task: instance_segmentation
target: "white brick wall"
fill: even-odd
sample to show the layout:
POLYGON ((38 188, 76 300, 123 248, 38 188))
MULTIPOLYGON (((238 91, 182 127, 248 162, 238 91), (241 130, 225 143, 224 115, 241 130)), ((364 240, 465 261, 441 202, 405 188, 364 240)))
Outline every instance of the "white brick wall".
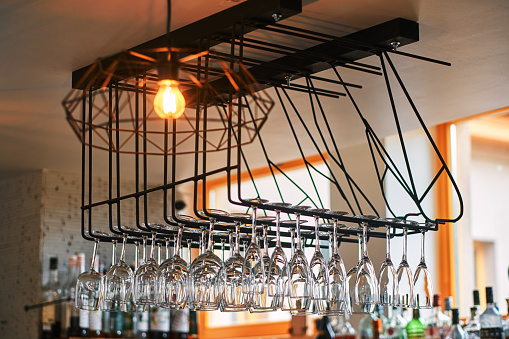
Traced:
MULTIPOLYGON (((84 252, 87 260, 87 269, 94 243, 82 239, 80 231, 81 223, 81 179, 79 174, 62 173, 45 170, 41 170, 14 178, 0 181, 0 226, 3 232, 0 243, 0 306, 0 339, 16 338, 38 338, 40 315, 39 310, 24 311, 24 306, 41 302, 41 286, 49 280, 49 258, 55 256, 59 259, 60 281, 67 280, 68 257, 75 252, 84 252)), ((161 192, 150 193, 148 201, 148 213, 150 222, 163 222, 163 205, 161 192)), ((130 199, 123 202, 121 220, 123 225, 135 227, 135 199, 130 199)), ((108 199, 108 184, 107 179, 97 177, 93 179, 93 202, 108 199)), ((94 209, 93 220, 94 229, 108 231, 108 208, 94 209)), ((111 244, 100 244, 99 249, 100 260, 108 267, 111 263, 111 244)), ((121 189, 121 195, 135 192, 134 181, 123 181, 121 189)), ((126 251, 126 263, 134 262, 134 246, 129 245, 126 251)), ((121 243, 117 247, 117 255, 120 255, 121 243)))

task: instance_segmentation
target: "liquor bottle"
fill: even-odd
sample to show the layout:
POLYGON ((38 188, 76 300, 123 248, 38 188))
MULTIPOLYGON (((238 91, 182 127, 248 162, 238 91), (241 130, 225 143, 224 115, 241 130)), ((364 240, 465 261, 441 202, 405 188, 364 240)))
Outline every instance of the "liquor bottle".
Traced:
POLYGON ((389 307, 390 316, 387 322, 387 326, 385 328, 385 336, 389 339, 406 339, 406 329, 405 329, 407 322, 402 316, 400 307, 389 307))
POLYGON ((180 310, 172 310, 170 313, 170 320, 171 318, 170 327, 170 339, 187 339, 189 336, 190 325, 189 316, 189 308, 185 308, 180 310))
POLYGON ((451 320, 452 318, 453 300, 453 298, 454 297, 450 296, 444 299, 444 312, 451 320))
POLYGON ((503 324, 504 332, 505 339, 509 339, 509 299, 506 299, 506 300, 508 307, 508 312, 505 320, 503 324))
POLYGON ((149 338, 149 314, 148 310, 145 310, 143 306, 138 306, 137 308, 137 312, 135 313, 136 321, 136 334, 135 332, 136 338, 140 339, 149 338))
POLYGON ((318 334, 315 337, 315 339, 331 339, 335 338, 335 336, 330 323, 328 316, 323 317, 315 320, 315 323, 318 334))
POLYGON ((90 311, 86 310, 81 310, 80 308, 79 313, 79 318, 80 336, 83 337, 88 337, 89 333, 89 315, 90 311))
POLYGON ((452 326, 446 338, 447 339, 465 339, 466 337, 465 333, 463 330, 459 320, 459 310, 457 309, 452 309, 452 326))
POLYGON ((480 316, 480 322, 481 326, 480 335, 481 339, 504 339, 503 326, 503 321, 502 316, 495 307, 493 300, 493 287, 486 287, 486 301, 487 305, 485 310, 480 316))
POLYGON ((102 311, 100 310, 96 310, 94 311, 90 311, 89 314, 89 337, 94 338, 101 338, 104 336, 103 333, 102 328, 103 330, 102 323, 102 311))
MULTIPOLYGON (((59 338, 61 330, 61 304, 57 303, 44 306, 42 309, 42 332, 41 337, 42 339, 59 338)), ((58 300, 62 298, 62 288, 58 280, 58 260, 55 256, 50 259, 50 278, 48 283, 43 288, 43 298, 44 302, 49 302, 58 300)))
POLYGON ((111 337, 110 332, 110 312, 108 311, 102 311, 102 333, 104 337, 109 338, 111 337))
POLYGON ((80 264, 78 261, 78 255, 77 254, 69 256, 69 278, 67 281, 65 289, 66 293, 65 295, 69 298, 69 301, 65 303, 64 309, 63 322, 63 326, 62 335, 69 337, 76 337, 80 336, 79 321, 79 310, 75 306, 75 289, 78 275, 80 274, 79 270, 80 264))
MULTIPOLYGON (((89 327, 89 311, 85 310, 77 309, 78 315, 78 321, 79 335, 77 336, 84 337, 88 337, 89 327)), ((79 275, 85 271, 85 253, 77 253, 77 259, 76 263, 77 267, 77 275, 76 280, 79 275)))
POLYGON ((474 289, 473 294, 473 305, 471 309, 470 315, 467 318, 465 322, 465 326, 467 326, 472 322, 479 322, 479 318, 480 312, 479 313, 480 304, 479 291, 474 289), (472 308, 475 308, 475 314, 472 309, 472 308))
POLYGON ((478 308, 474 306, 470 308, 470 313, 471 313, 468 319, 467 324, 464 328, 465 334, 467 339, 479 339, 480 337, 480 325, 479 321, 478 308))
POLYGON ((134 336, 134 331, 133 316, 133 312, 123 312, 123 318, 124 322, 123 327, 123 337, 126 338, 133 338, 134 336))
POLYGON ((368 313, 363 316, 359 323, 359 330, 360 338, 363 339, 373 339, 374 337, 374 332, 373 323, 377 323, 377 318, 375 314, 373 313, 368 313))
POLYGON ((190 310, 189 318, 190 320, 190 338, 198 338, 198 334, 197 317, 197 313, 196 311, 192 311, 190 310))
POLYGON ((156 339, 169 338, 170 334, 170 313, 168 309, 161 308, 157 307, 150 307, 150 339, 156 339))
POLYGON ((356 337, 356 332, 352 325, 350 324, 349 319, 349 315, 347 312, 343 315, 339 315, 338 319, 338 323, 336 327, 334 328, 333 328, 335 335, 335 339, 355 339, 356 337))
POLYGON ((433 307, 432 314, 426 321, 425 335, 426 339, 444 339, 448 333, 450 329, 452 323, 452 319, 447 316, 442 312, 440 304, 440 294, 435 294, 433 298, 433 307))
POLYGON ((109 312, 110 314, 110 319, 109 334, 111 338, 122 338, 123 336, 123 327, 124 321, 122 312, 109 312))
POLYGON ((419 318, 419 309, 413 309, 413 318, 406 326, 407 339, 421 339, 425 338, 425 333, 424 326, 420 319, 419 318))

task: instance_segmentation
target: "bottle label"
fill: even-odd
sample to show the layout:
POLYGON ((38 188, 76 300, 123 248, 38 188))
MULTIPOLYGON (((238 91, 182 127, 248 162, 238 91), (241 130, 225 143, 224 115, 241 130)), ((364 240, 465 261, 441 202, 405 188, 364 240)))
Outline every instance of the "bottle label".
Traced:
POLYGON ((188 309, 185 309, 181 310, 172 310, 171 313, 171 332, 174 333, 189 333, 189 311, 188 309))
POLYGON ((90 311, 80 309, 79 314, 79 327, 81 328, 88 329, 89 327, 89 315, 90 311))
POLYGON ((101 331, 102 329, 102 311, 98 310, 90 312, 89 321, 89 326, 90 330, 95 331, 101 331))
POLYGON ((151 310, 150 321, 150 327, 151 331, 155 331, 168 332, 170 328, 170 315, 169 310, 165 309, 156 308, 152 308, 151 310))
POLYGON ((480 338, 483 339, 504 339, 504 331, 502 327, 494 327, 490 328, 481 328, 480 333, 480 338))
POLYGON ((138 317, 137 330, 140 332, 148 332, 149 328, 149 316, 148 312, 140 312, 139 314, 138 312, 138 317))
POLYGON ((51 325, 55 323, 55 305, 49 305, 44 307, 43 306, 42 315, 42 322, 43 330, 51 330, 51 325))
POLYGON ((442 329, 443 328, 430 326, 425 328, 425 338, 428 339, 443 339, 443 333, 442 329))

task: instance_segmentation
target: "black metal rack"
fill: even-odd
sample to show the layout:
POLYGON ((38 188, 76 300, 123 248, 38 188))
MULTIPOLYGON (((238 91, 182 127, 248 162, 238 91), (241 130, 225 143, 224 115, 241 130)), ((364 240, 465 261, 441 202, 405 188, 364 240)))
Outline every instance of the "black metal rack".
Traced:
MULTIPOLYGON (((216 213, 207 209, 207 181, 214 176, 224 175, 228 186, 228 199, 231 204, 266 211, 277 211, 290 215, 318 216, 326 222, 335 221, 352 225, 369 224, 369 237, 385 237, 385 232, 376 230, 388 226, 393 229, 392 236, 401 236, 401 228, 409 228, 409 234, 437 230, 440 224, 457 221, 463 215, 463 204, 458 187, 389 55, 395 54, 444 65, 451 65, 446 62, 402 52, 395 48, 419 41, 418 23, 400 18, 342 37, 302 29, 280 22, 303 11, 299 1, 250 0, 171 33, 174 44, 182 56, 185 93, 188 108, 181 121, 155 119, 150 101, 156 91, 155 61, 160 50, 168 50, 166 37, 161 37, 73 72, 73 89, 63 101, 68 120, 82 144, 82 235, 86 240, 100 239, 108 242, 126 233, 131 243, 155 232, 160 241, 175 234, 177 225, 185 225, 184 239, 199 239, 197 231, 209 217, 218 221, 214 229, 231 232, 234 221, 247 225, 240 230, 248 235, 251 231, 245 219, 216 213), (262 128, 274 106, 282 109, 291 132, 287 137, 293 140, 310 176, 315 169, 306 159, 301 143, 311 142, 329 170, 332 163, 340 169, 339 173, 330 172, 329 180, 348 209, 348 214, 342 215, 301 209, 297 207, 278 207, 264 202, 258 197, 242 196, 242 172, 252 178, 251 165, 246 156, 246 147, 256 141, 270 170, 282 201, 287 200, 277 184, 275 173, 284 173, 265 146, 262 128), (381 215, 363 192, 344 162, 326 111, 320 101, 324 98, 339 98, 350 101, 362 123, 383 199, 389 212, 403 221, 420 215, 425 223, 386 221, 361 216, 367 214, 381 215), (405 162, 404 168, 398 168, 373 128, 362 113, 352 91, 362 89, 361 85, 343 80, 340 70, 344 68, 384 79, 405 162), (422 192, 417 191, 409 160, 389 75, 395 78, 441 165, 436 175, 422 192), (450 182, 459 201, 459 214, 453 218, 427 216, 421 202, 428 196, 442 175, 450 182), (402 216, 394 215, 386 196, 384 184, 387 176, 394 176, 416 208, 402 216), (107 153, 107 163, 108 181, 108 199, 94 199, 93 177, 99 152, 103 154, 105 149, 107 153), (193 218, 181 216, 175 205, 177 188, 188 183, 194 184, 193 218), (313 42, 313 47, 301 49, 281 44, 254 34, 259 31, 313 42), (295 95, 307 96, 312 111, 314 130, 307 126, 293 99, 295 95), (110 235, 94 232, 94 211, 107 208, 110 235), (122 170, 127 163, 134 175, 135 191, 127 194, 121 192, 122 170), (129 202, 134 202, 136 225, 122 225, 122 209, 129 202), (160 185, 152 186, 148 173, 155 160, 164 169, 160 185), (161 214, 155 218, 147 212, 150 200, 163 198, 161 214), (192 175, 182 175, 177 171, 184 158, 193 160, 194 168, 192 175), (358 60, 372 55, 379 57, 380 65, 372 65, 358 60), (210 168, 209 157, 223 157, 223 166, 210 168), (314 74, 329 69, 336 78, 328 78, 314 74), (298 125, 305 130, 305 137, 300 136, 293 128, 298 125), (278 98, 274 101, 266 92, 273 87, 278 98), (269 61, 255 57, 263 52, 271 57, 269 61), (239 194, 234 197, 230 188, 234 184, 239 194), (291 83, 298 79, 304 79, 306 85, 291 83), (328 88, 319 88, 316 83, 328 83, 328 88), (343 176, 347 186, 341 185, 338 176, 343 176)), ((357 229, 341 228, 340 233, 341 241, 356 242, 357 229)), ((306 194, 306 200, 316 208, 324 207, 306 194)), ((313 242, 314 234, 303 234, 309 245, 313 242)), ((312 230, 312 226, 302 225, 303 230, 312 230)), ((274 229, 268 231, 269 236, 275 235, 274 229)), ((282 236, 290 236, 284 228, 282 236)), ((272 227, 274 222, 262 222, 272 227)), ((218 237, 228 237, 227 232, 218 237)))

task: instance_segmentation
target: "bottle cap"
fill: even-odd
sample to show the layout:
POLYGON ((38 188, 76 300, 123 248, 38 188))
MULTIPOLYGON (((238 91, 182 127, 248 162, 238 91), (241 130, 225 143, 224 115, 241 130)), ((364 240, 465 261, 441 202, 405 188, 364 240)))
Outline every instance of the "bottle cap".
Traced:
POLYGON ((439 306, 440 304, 440 294, 435 294, 433 297, 433 305, 435 306, 439 306))
POLYGON ((51 257, 50 260, 50 270, 56 270, 58 265, 58 258, 56 257, 51 257))
POLYGON ((455 308, 456 309, 452 309, 452 324, 459 324, 459 310, 455 308))
POLYGON ((486 287, 486 302, 489 304, 493 303, 493 288, 491 287, 486 287))
POLYGON ((453 297, 451 296, 444 299, 444 310, 448 311, 451 310, 452 310, 453 301, 453 297))
POLYGON ((481 305, 480 304, 480 299, 479 292, 478 290, 474 290, 473 293, 473 304, 477 306, 481 305))

